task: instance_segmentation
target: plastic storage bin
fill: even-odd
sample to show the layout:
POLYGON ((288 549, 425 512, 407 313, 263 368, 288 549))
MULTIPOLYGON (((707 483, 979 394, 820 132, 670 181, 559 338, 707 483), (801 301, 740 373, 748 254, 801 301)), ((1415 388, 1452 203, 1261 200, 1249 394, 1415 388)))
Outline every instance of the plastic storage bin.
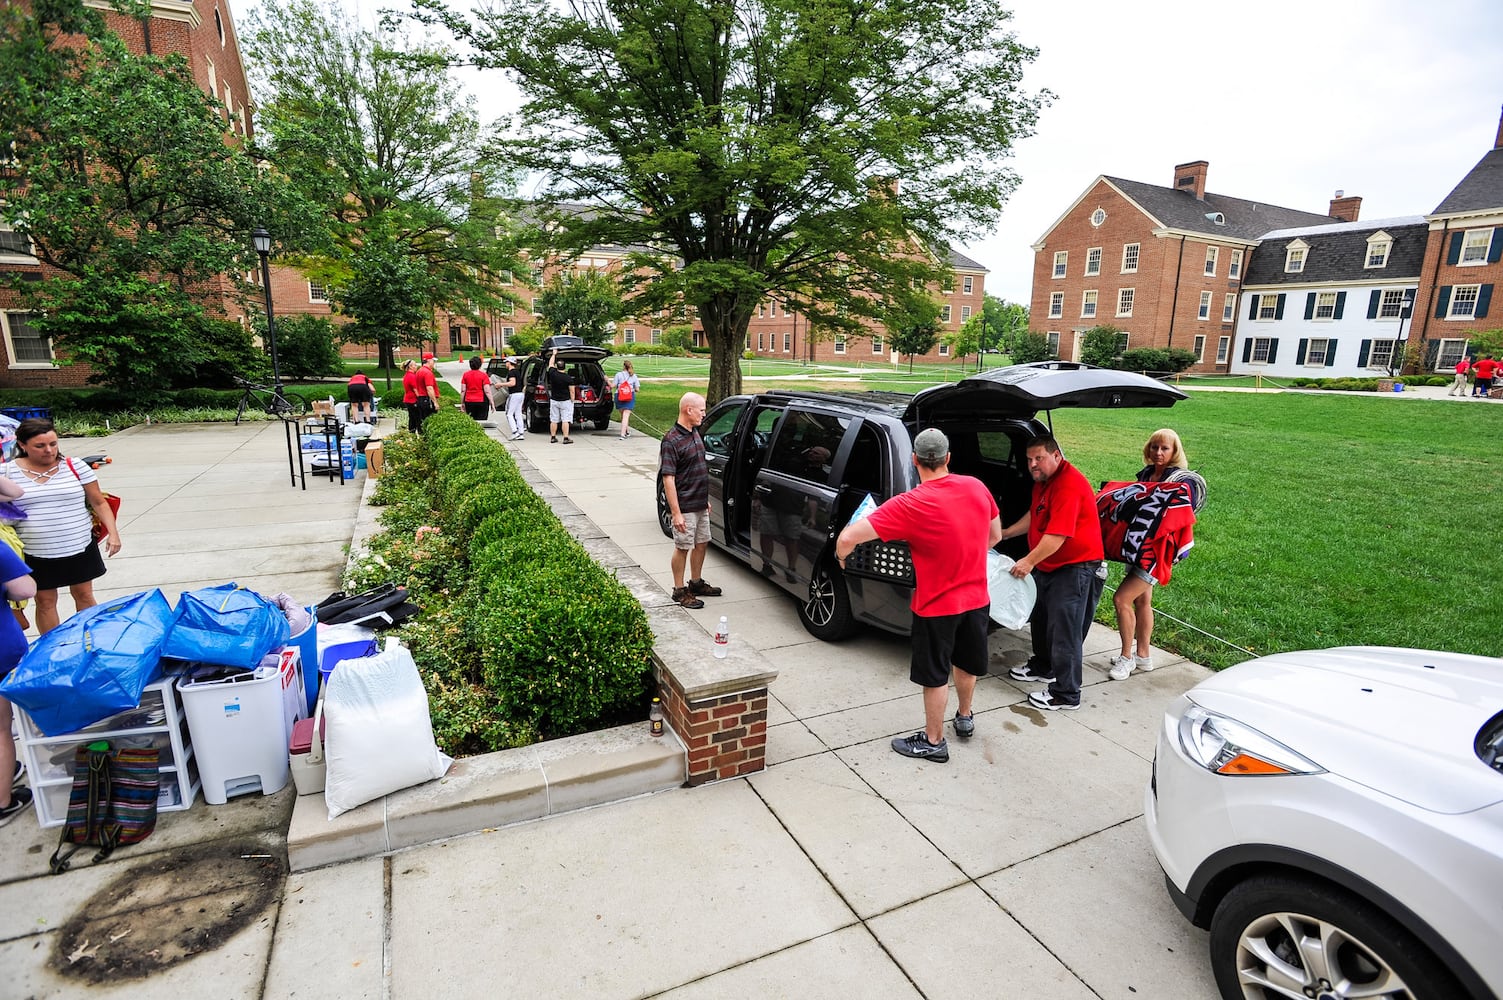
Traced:
POLYGON ((50 409, 45 407, 0 407, 0 412, 19 421, 32 418, 50 418, 50 409))
POLYGON ((294 722, 306 715, 299 648, 289 645, 266 661, 253 672, 238 672, 226 676, 220 671, 198 680, 190 676, 178 682, 206 802, 223 805, 229 797, 258 791, 267 796, 283 789, 289 778, 287 749, 294 722))
POLYGON ((323 651, 320 662, 319 673, 319 691, 327 685, 329 675, 342 660, 361 658, 375 655, 379 649, 378 643, 375 639, 334 644, 323 651))
POLYGON ((317 648, 317 637, 318 627, 316 606, 311 606, 307 608, 312 618, 309 625, 302 631, 291 636, 288 644, 298 648, 303 676, 302 680, 305 697, 305 716, 312 713, 318 689, 317 669, 320 661, 317 648))

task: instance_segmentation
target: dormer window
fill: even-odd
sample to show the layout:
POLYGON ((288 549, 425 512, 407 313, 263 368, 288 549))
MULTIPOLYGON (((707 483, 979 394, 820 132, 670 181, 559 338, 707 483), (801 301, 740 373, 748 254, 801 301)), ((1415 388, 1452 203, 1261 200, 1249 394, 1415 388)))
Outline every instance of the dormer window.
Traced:
POLYGON ((1205 217, 1213 224, 1217 226, 1225 226, 1225 217, 1223 213, 1217 212, 1206 213, 1205 217))
POLYGON ((1369 237, 1367 241, 1367 250, 1365 268, 1385 268, 1393 246, 1392 237, 1385 232, 1380 231, 1369 237))
POLYGON ((1303 272, 1309 247, 1303 240, 1296 240, 1286 248, 1285 273, 1299 273, 1303 272))

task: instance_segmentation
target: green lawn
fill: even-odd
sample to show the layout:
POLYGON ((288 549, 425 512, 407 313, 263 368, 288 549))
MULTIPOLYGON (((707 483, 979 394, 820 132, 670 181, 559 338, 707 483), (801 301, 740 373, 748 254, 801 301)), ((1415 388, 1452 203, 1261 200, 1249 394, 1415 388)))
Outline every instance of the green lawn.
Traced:
MULTIPOLYGON (((1141 444, 1156 427, 1171 426, 1182 434, 1192 465, 1209 481, 1208 500, 1196 527, 1196 548, 1156 597, 1156 643, 1217 668, 1270 652, 1348 644, 1397 645, 1503 655, 1503 577, 1493 534, 1503 517, 1502 406, 1331 395, 1198 393, 1170 410, 1059 411, 1053 424, 1068 457, 1093 481, 1130 477, 1141 465, 1141 444)), ((644 382, 632 426, 654 433, 672 425, 678 396, 704 382, 644 382)), ((1113 621, 1108 595, 1098 617, 1113 621)))

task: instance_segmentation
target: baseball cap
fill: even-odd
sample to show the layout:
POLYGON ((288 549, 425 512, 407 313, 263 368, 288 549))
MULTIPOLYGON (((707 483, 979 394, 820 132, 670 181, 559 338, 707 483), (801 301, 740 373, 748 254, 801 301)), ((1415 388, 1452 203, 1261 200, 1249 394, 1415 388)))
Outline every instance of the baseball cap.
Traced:
POLYGON ((422 361, 435 360, 435 355, 430 352, 426 352, 422 354, 422 361))
POLYGON ((936 463, 943 459, 949 452, 949 442, 945 435, 936 428, 930 428, 922 431, 915 437, 913 449, 915 455, 920 461, 930 464, 936 463))

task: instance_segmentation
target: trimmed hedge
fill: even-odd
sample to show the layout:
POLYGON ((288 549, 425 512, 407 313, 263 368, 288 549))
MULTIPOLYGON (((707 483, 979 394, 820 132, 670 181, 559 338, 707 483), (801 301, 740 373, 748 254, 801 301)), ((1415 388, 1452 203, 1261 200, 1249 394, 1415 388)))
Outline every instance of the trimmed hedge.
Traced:
MULTIPOLYGON (((1358 391, 1373 392, 1378 390, 1379 377, 1303 378, 1303 377, 1291 379, 1291 385, 1300 388, 1312 388, 1336 391, 1358 391)), ((1452 383, 1451 375, 1397 375, 1391 380, 1411 387, 1430 386, 1446 386, 1452 383)))
POLYGON ((385 507, 380 518, 384 529, 348 577, 346 590, 391 581, 408 586, 423 612, 403 629, 428 689, 436 737, 447 753, 458 755, 504 749, 644 718, 651 693, 651 634, 644 611, 627 588, 596 564, 521 476, 508 452, 467 416, 444 410, 426 420, 421 437, 400 432, 385 439, 385 470, 371 500, 385 507))

